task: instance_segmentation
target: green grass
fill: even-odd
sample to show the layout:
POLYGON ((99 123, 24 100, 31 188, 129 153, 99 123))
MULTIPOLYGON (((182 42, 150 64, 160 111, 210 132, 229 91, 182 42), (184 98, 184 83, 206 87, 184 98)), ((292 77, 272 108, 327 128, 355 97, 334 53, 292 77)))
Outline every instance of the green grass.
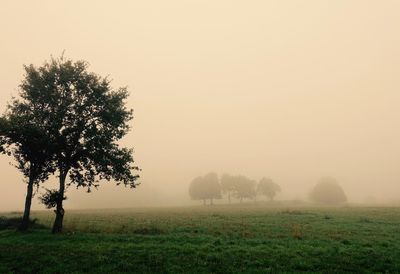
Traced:
MULTIPOLYGON (((400 272, 400 208, 377 208, 355 207, 333 208, 315 208, 309 207, 289 208, 284 206, 274 207, 263 205, 245 205, 241 206, 228 206, 86 211, 67 211, 65 222, 65 233, 61 235, 51 235, 48 229, 36 229, 27 233, 19 233, 9 229, 0 230, 0 273, 122 273, 126 272, 145 273, 258 273, 294 272, 321 273, 365 272, 394 273, 400 272)), ((50 212, 34 212, 33 217, 38 219, 38 223, 49 227, 54 217, 50 212)), ((6 217, 15 217, 15 214, 6 214, 6 217)))

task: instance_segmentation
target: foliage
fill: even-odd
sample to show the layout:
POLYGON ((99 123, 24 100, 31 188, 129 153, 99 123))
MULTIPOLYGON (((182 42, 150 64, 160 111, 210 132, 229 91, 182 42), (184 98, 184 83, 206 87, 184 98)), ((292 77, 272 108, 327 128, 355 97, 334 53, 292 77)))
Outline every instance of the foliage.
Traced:
POLYGON ((115 90, 109 85, 111 81, 88 71, 88 63, 84 61, 73 62, 62 57, 44 63, 41 67, 25 66, 25 77, 21 86, 20 99, 14 101, 15 106, 22 109, 28 108, 32 105, 41 105, 41 116, 42 124, 55 147, 55 154, 57 166, 60 172, 69 172, 71 183, 87 188, 96 187, 99 179, 113 179, 135 188, 138 176, 133 173, 138 168, 133 165, 132 150, 120 148, 117 142, 129 131, 128 121, 132 119, 132 110, 127 109, 124 102, 128 95, 127 88, 122 88, 115 90))
POLYGON ((235 176, 235 180, 236 182, 235 187, 235 191, 234 195, 241 201, 244 199, 253 199, 256 197, 256 193, 255 188, 256 182, 244 176, 240 175, 239 176, 235 176))
MULTIPOLYGON (((54 158, 54 141, 48 133, 48 128, 45 127, 42 111, 42 105, 33 103, 21 104, 15 98, 8 106, 5 114, 0 117, 0 152, 14 157, 17 169, 23 174, 27 185, 27 189, 25 201, 24 214, 19 229, 22 230, 27 230, 30 225, 29 219, 34 186, 39 187, 40 183, 48 179, 49 175, 54 173, 56 169, 54 158)), ((32 95, 37 98, 38 93, 32 95)))
POLYGON ((125 106, 125 101, 128 96, 127 88, 112 89, 110 80, 88 71, 88 63, 84 61, 73 62, 62 57, 57 59, 53 58, 39 67, 25 65, 25 76, 22 82, 19 98, 14 100, 12 105, 15 109, 28 110, 37 105, 41 110, 34 115, 36 125, 40 120, 40 126, 44 131, 42 135, 52 149, 52 162, 59 172, 59 196, 48 196, 47 198, 59 198, 55 201, 47 201, 49 206, 56 204, 56 218, 52 232, 58 232, 62 230, 64 192, 66 187, 73 183, 77 187, 84 187, 90 192, 93 187, 98 188, 100 180, 113 180, 120 184, 133 188, 137 186, 138 175, 135 173, 139 170, 134 164, 132 149, 121 148, 118 141, 127 134, 129 128, 128 123, 132 118, 133 111, 125 106), (69 182, 65 181, 69 176, 69 182))
POLYGON ((65 200, 68 198, 66 196, 62 197, 60 197, 60 194, 58 190, 54 189, 46 189, 46 192, 39 197, 39 200, 49 209, 56 207, 57 203, 60 199, 65 200))
POLYGON ((237 182, 235 180, 236 177, 228 174, 223 174, 221 177, 221 187, 222 191, 224 194, 235 191, 237 182))
POLYGON ((267 196, 270 200, 273 200, 277 193, 281 191, 281 189, 279 185, 275 183, 272 179, 268 178, 262 178, 258 184, 257 187, 257 193, 263 195, 267 196))
POLYGON ((341 187, 334 178, 330 177, 325 177, 320 179, 318 183, 315 186, 310 196, 313 201, 320 203, 332 204, 343 203, 347 201, 347 198, 342 188, 341 187))
POLYGON ((221 193, 221 187, 219 183, 218 175, 215 173, 210 173, 203 176, 201 176, 194 179, 191 183, 189 187, 189 193, 190 197, 194 200, 202 200, 211 199, 209 200, 216 199, 220 199, 222 198, 221 193))
POLYGON ((48 179, 49 175, 54 172, 55 168, 52 161, 52 155, 53 151, 51 145, 52 143, 41 123, 36 116, 37 109, 33 106, 29 109, 21 108, 18 105, 12 104, 8 106, 7 113, 0 118, 0 139, 1 151, 9 156, 13 156, 16 162, 16 166, 28 181, 31 180, 35 185, 48 179))
POLYGON ((247 176, 239 175, 233 176, 228 174, 224 174, 221 179, 221 184, 224 191, 224 193, 228 193, 229 200, 231 194, 242 201, 244 199, 254 199, 256 196, 255 185, 256 185, 255 181, 252 180, 246 177, 247 176))
POLYGON ((236 184, 235 177, 228 174, 223 174, 221 178, 221 189, 223 194, 227 194, 229 202, 231 202, 231 196, 234 192, 236 188, 236 184))

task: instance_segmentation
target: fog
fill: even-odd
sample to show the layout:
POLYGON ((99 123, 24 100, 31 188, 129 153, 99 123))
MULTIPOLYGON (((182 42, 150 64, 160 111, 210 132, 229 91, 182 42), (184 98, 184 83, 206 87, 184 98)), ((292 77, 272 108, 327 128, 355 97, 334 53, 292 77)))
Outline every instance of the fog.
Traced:
MULTIPOLYGON (((304 199, 321 176, 334 176, 344 189, 350 202, 359 203, 373 198, 377 203, 400 201, 400 31, 400 1, 337 0, 289 1, 74 1, 6 1, 0 7, 0 111, 4 111, 23 77, 23 64, 41 64, 52 55, 59 56, 64 51, 67 58, 87 60, 91 65, 90 70, 113 79, 113 87, 128 86, 131 94, 128 104, 135 112, 131 131, 123 141, 124 146, 134 147, 136 164, 141 168, 140 186, 133 190, 105 182, 98 190, 88 194, 82 189, 68 188, 65 208, 92 208, 179 205, 193 204, 188 195, 188 185, 193 178, 211 171, 219 173, 242 174, 256 180, 268 175, 283 188, 276 200, 304 199)), ((22 210, 26 186, 20 173, 8 163, 13 159, 2 154, 0 158, 0 210, 22 210)), ((34 209, 44 209, 34 197, 34 209)), ((56 179, 42 186, 50 188, 56 179)))

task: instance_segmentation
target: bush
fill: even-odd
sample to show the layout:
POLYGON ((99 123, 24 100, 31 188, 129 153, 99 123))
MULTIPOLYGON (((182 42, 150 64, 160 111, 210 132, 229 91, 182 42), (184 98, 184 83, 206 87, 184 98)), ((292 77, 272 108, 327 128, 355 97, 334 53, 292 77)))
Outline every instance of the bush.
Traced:
MULTIPOLYGON (((0 230, 11 229, 17 229, 19 226, 22 220, 22 218, 20 217, 12 217, 8 218, 3 216, 0 216, 0 230)), ((30 219, 29 224, 29 226, 33 228, 33 227, 38 228, 42 228, 45 226, 37 224, 36 223, 37 219, 30 219)))

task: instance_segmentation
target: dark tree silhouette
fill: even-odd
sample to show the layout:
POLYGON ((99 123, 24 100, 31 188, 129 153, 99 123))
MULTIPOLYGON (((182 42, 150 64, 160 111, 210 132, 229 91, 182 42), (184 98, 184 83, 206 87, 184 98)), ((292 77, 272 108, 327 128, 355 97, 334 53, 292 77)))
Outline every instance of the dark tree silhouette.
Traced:
POLYGON ((266 196, 272 201, 278 192, 282 191, 281 190, 280 186, 274 182, 273 181, 272 179, 268 178, 262 178, 258 184, 257 189, 257 194, 265 195, 266 196))
POLYGON ((34 187, 39 187, 39 184, 47 179, 49 175, 55 171, 55 167, 52 158, 53 151, 52 150, 51 141, 42 125, 39 114, 41 107, 37 105, 31 104, 24 107, 13 101, 8 107, 6 114, 0 118, 0 143, 2 152, 13 156, 16 162, 16 166, 26 179, 27 187, 23 217, 18 229, 24 231, 28 229, 30 222, 29 220, 34 187))
POLYGON ((325 177, 320 179, 313 189, 310 196, 313 201, 315 202, 329 204, 337 204, 344 203, 348 200, 342 188, 334 178, 330 177, 325 177))
POLYGON ((78 187, 86 187, 89 193, 93 187, 97 188, 101 179, 109 180, 114 179, 117 183, 136 188, 138 175, 134 173, 139 169, 134 164, 132 150, 120 147, 117 143, 128 131, 128 121, 132 119, 132 110, 126 109, 125 100, 128 95, 126 88, 112 89, 108 79, 87 71, 88 65, 85 61, 74 62, 61 57, 50 61, 39 67, 25 66, 26 76, 21 86, 20 99, 13 103, 22 108, 36 105, 41 106, 42 124, 54 148, 54 162, 57 168, 59 181, 58 193, 51 196, 57 198, 54 203, 56 216, 53 227, 53 233, 61 232, 64 214, 63 204, 66 187, 74 183, 78 187), (66 183, 67 176, 71 181, 66 183))
POLYGON ((189 187, 189 193, 190 197, 194 200, 203 200, 203 204, 205 205, 208 198, 213 206, 213 199, 222 199, 221 192, 221 187, 219 183, 218 175, 215 173, 209 173, 209 174, 195 178, 191 183, 189 187))

